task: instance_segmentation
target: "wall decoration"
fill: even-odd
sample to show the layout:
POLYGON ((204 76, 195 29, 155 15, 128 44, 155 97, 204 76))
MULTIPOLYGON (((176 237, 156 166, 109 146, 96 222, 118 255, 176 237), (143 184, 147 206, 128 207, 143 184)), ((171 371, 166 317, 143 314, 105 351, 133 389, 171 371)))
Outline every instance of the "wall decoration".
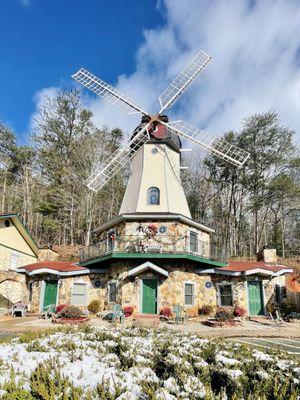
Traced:
POLYGON ((101 280, 99 279, 94 279, 92 282, 94 288, 101 288, 102 284, 101 280))
POLYGON ((165 226, 160 226, 159 229, 159 233, 162 234, 166 234, 167 232, 167 227, 165 226))
POLYGON ((205 287, 208 289, 210 289, 213 285, 211 281, 207 281, 206 283, 205 281, 205 287))

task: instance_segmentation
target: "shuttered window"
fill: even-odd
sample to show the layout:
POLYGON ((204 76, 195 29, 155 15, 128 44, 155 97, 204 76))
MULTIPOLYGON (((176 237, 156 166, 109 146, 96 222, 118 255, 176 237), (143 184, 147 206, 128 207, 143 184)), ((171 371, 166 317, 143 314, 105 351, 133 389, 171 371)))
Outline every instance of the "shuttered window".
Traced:
POLYGON ((79 306, 86 306, 87 302, 87 293, 86 284, 82 283, 73 283, 72 298, 72 305, 79 306))
POLYGON ((185 305, 194 305, 194 284, 190 283, 185 283, 185 305))
POLYGON ((116 282, 109 282, 108 287, 108 301, 111 303, 116 302, 116 297, 117 291, 116 282))

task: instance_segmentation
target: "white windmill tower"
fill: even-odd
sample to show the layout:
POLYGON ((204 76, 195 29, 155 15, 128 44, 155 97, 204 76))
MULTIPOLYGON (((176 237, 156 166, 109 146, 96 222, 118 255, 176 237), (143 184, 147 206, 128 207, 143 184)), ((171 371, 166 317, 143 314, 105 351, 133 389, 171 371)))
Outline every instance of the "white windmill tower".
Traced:
POLYGON ((120 211, 120 214, 129 213, 173 213, 191 217, 189 209, 180 179, 180 158, 181 138, 185 139, 208 150, 213 154, 240 168, 249 157, 249 153, 219 138, 211 136, 206 132, 183 121, 177 121, 169 122, 168 117, 164 114, 165 110, 172 106, 177 100, 198 77, 211 59, 211 57, 201 50, 187 65, 159 97, 161 107, 158 113, 153 115, 147 112, 127 96, 84 69, 80 69, 76 74, 72 75, 74 79, 108 101, 118 106, 129 114, 142 113, 142 122, 136 129, 128 145, 112 154, 105 162, 96 167, 91 176, 87 179, 86 184, 90 189, 97 192, 105 186, 113 177, 119 171, 131 162, 131 173, 120 211))

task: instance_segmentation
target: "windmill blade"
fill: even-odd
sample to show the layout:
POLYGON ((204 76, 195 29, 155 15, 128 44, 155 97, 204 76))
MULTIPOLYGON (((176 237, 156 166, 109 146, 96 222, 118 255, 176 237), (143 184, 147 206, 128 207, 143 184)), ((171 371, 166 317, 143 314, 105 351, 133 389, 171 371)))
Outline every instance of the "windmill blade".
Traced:
POLYGON ((205 131, 198 128, 190 124, 183 121, 174 121, 169 123, 162 123, 172 130, 177 134, 203 147, 211 152, 218 157, 227 161, 236 166, 241 167, 245 163, 248 158, 250 154, 244 150, 228 142, 223 139, 210 135, 205 131))
POLYGON ((118 172, 125 167, 134 156, 142 145, 146 143, 150 140, 150 136, 148 132, 149 124, 142 128, 140 132, 131 140, 127 146, 114 152, 111 156, 96 168, 89 178, 85 181, 85 185, 90 189, 96 192, 105 186, 116 174, 118 172))
POLYGON ((109 102, 115 104, 128 114, 132 114, 141 113, 145 115, 149 115, 149 113, 145 112, 138 104, 132 101, 129 97, 110 85, 100 79, 91 73, 86 70, 82 68, 76 73, 72 75, 72 78, 95 93, 109 102))
POLYGON ((200 50, 196 55, 187 65, 184 69, 173 81, 169 86, 161 95, 159 99, 161 107, 160 114, 166 109, 175 103, 176 101, 187 89, 198 77, 201 71, 206 67, 208 63, 211 59, 211 56, 200 50))

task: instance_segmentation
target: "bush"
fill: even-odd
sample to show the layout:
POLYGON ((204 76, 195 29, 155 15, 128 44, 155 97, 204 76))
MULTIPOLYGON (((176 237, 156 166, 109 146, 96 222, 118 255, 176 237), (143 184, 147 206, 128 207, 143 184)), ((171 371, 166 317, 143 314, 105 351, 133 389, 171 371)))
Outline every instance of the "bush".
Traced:
POLYGON ((211 305, 204 305, 200 308, 199 309, 199 315, 205 315, 207 316, 212 314, 214 310, 214 307, 211 305))
POLYGON ((223 322, 225 321, 229 321, 233 319, 234 317, 232 311, 230 311, 224 308, 218 308, 216 314, 215 313, 215 318, 219 321, 223 322))
POLYGON ((58 305, 56 308, 56 309, 55 313, 57 314, 61 312, 64 308, 68 307, 68 305, 66 304, 61 304, 63 305, 58 305))
POLYGON ((94 314, 98 313, 100 310, 101 305, 99 300, 92 300, 89 304, 87 308, 88 310, 89 311, 94 314))
POLYGON ((233 311, 233 315, 236 317, 244 317, 246 313, 246 311, 243 307, 239 306, 236 306, 233 311))
POLYGON ((169 307, 165 307, 160 311, 160 315, 161 315, 168 318, 171 317, 172 313, 171 309, 169 307))
POLYGON ((82 316, 82 312, 81 311, 78 307, 72 306, 68 306, 64 308, 63 309, 60 314, 63 318, 67 318, 71 319, 75 318, 79 318, 82 316))
POLYGON ((124 306, 123 312, 125 316, 126 317, 130 317, 132 314, 134 310, 135 309, 131 306, 126 306, 125 308, 124 306))
POLYGON ((281 312, 283 316, 287 316, 293 312, 295 312, 297 311, 295 303, 289 300, 285 300, 287 301, 283 301, 280 305, 280 312, 281 312))

